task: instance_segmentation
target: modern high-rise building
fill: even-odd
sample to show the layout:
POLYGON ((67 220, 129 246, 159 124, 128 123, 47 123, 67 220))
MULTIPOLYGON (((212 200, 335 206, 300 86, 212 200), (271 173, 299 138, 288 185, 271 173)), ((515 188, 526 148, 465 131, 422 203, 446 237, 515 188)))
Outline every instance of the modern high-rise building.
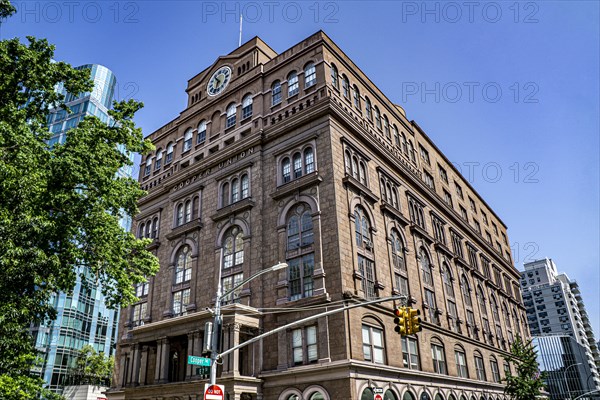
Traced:
POLYGON ((518 284, 520 275, 513 265, 504 223, 402 107, 386 96, 324 32, 318 32, 279 54, 257 37, 216 60, 187 82, 187 108, 148 137, 157 149, 143 159, 139 181, 148 194, 140 200, 140 213, 133 221, 137 236, 153 238, 150 248, 159 258, 160 272, 136 288, 140 301, 121 313, 114 386, 107 394, 110 399, 201 399, 208 369, 187 364, 188 355, 201 356, 206 323, 211 321, 218 283, 228 290, 258 272, 285 261, 290 267, 258 277, 224 299, 224 323, 220 337, 223 349, 229 349, 258 335, 328 310, 394 295, 405 295, 409 305, 422 311, 423 332, 403 338, 394 331, 394 308, 401 303, 390 301, 355 308, 295 325, 231 353, 219 361, 217 382, 224 385, 228 400, 374 400, 472 400, 505 399, 501 381, 509 367, 503 360, 515 335, 529 337, 518 284))
MULTIPOLYGON (((37 350, 43 355, 43 363, 37 371, 52 390, 60 392, 65 383, 69 368, 73 367, 78 352, 86 344, 92 345, 96 351, 109 355, 114 355, 118 320, 118 311, 108 309, 95 277, 90 276, 85 268, 79 268, 77 282, 72 294, 58 293, 50 300, 57 311, 57 320, 32 328, 37 350), (87 285, 83 284, 79 274, 86 275, 87 285)), ((50 146, 65 142, 69 130, 76 126, 84 117, 94 115, 107 124, 112 121, 107 111, 111 108, 116 86, 116 79, 112 71, 101 65, 89 64, 77 67, 76 69, 89 69, 94 85, 92 92, 75 95, 67 92, 61 85, 55 89, 65 95, 65 105, 70 109, 71 114, 62 109, 52 109, 48 118, 48 126, 53 135, 49 141, 50 146)), ((125 230, 131 230, 131 217, 127 216, 120 221, 125 230)), ((132 176, 132 166, 126 166, 118 172, 124 176, 132 176)))
MULTIPOLYGON (((537 337, 561 335, 572 337, 585 351, 585 361, 591 372, 590 385, 600 389, 600 378, 598 374, 598 366, 596 362, 598 358, 598 348, 578 284, 563 273, 559 274, 556 265, 551 259, 546 258, 524 264, 524 270, 521 274, 521 287, 524 304, 526 308, 527 319, 532 336, 537 337)), ((548 356, 543 353, 544 347, 540 347, 540 356, 543 360, 548 356)), ((555 347, 548 346, 544 348, 551 349, 555 347)), ((588 380, 586 375, 582 380, 588 380)))
MULTIPOLYGON (((598 389, 594 380, 594 372, 589 363, 587 350, 572 337, 567 335, 548 335, 533 337, 533 344, 537 347, 540 370, 545 372, 545 378, 546 390, 549 394, 551 400, 571 399, 598 389)), ((600 399, 600 394, 596 397, 600 399)))

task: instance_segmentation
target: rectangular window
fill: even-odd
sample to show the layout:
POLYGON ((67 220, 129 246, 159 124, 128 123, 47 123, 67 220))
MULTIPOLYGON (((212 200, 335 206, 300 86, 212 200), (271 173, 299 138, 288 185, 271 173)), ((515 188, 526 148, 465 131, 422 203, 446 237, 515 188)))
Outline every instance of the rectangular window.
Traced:
POLYGON ((460 213, 463 219, 468 222, 468 217, 467 212, 465 208, 461 206, 459 206, 460 210, 460 213))
POLYGON ((457 371, 457 375, 460 377, 464 378, 468 378, 468 372, 466 362, 466 357, 464 352, 457 350, 455 352, 455 356, 457 371))
MULTIPOLYGON (((222 292, 225 293, 232 289, 234 287, 240 284, 243 280, 243 272, 238 274, 232 275, 222 278, 222 292)), ((225 298, 222 299, 222 304, 236 303, 239 302, 239 295, 242 289, 243 288, 239 288, 235 290, 235 291, 225 298)))
POLYGON ((446 245, 445 232, 444 227, 445 223, 443 221, 436 217, 432 215, 432 223, 434 230, 434 236, 437 241, 445 245, 446 245))
POLYGON ((287 261, 289 266, 288 268, 289 278, 288 282, 290 294, 290 300, 296 300, 305 297, 309 297, 313 295, 314 283, 313 277, 314 267, 314 252, 306 255, 292 259, 287 261))
POLYGON ((172 309, 174 316, 186 315, 186 308, 190 301, 190 288, 179 291, 173 293, 173 307, 172 309))
POLYGON ((441 179, 443 182, 448 183, 448 178, 446 170, 440 165, 438 164, 439 175, 441 179))
POLYGON ((404 368, 407 368, 417 370, 419 369, 419 363, 417 341, 415 338, 405 336, 401 338, 403 357, 404 368))
POLYGON ((374 265, 373 261, 370 260, 361 255, 358 255, 358 260, 359 272, 362 277, 362 289, 366 298, 370 299, 375 298, 377 294, 375 286, 374 265))
POLYGON ((474 201, 470 196, 469 198, 470 208, 472 212, 477 213, 477 212, 476 206, 474 201))
POLYGON ((461 186, 455 181, 454 184, 455 184, 455 188, 456 192, 459 197, 459 198, 463 199, 463 194, 461 186))
POLYGON ((483 220, 486 225, 488 225, 488 221, 486 213, 482 211, 481 213, 482 215, 483 220))
POLYGON ((444 354, 444 350, 442 346, 434 344, 432 344, 431 347, 433 367, 435 372, 439 374, 447 374, 445 358, 444 354))
POLYGON ((425 171, 423 171, 423 175, 425 183, 430 189, 435 190, 435 188, 434 179, 432 175, 425 171))
POLYGON ((365 361, 370 361, 375 363, 384 364, 384 353, 383 330, 367 325, 362 325, 363 352, 365 361))
POLYGON ((147 302, 137 304, 133 306, 132 317, 132 321, 131 321, 133 326, 139 326, 144 324, 144 319, 146 318, 147 312, 147 302))
POLYGON ((450 329, 455 332, 460 333, 460 325, 458 321, 458 314, 456 304, 452 301, 448 300, 448 313, 450 329))
POLYGON ((419 146, 421 157, 429 166, 430 163, 430 159, 428 151, 420 144, 419 145, 419 146))
POLYGON ((457 234, 453 231, 451 229, 451 237, 453 246, 453 250, 456 255, 462 258, 463 257, 462 244, 462 238, 457 234))
POLYGON ((450 193, 448 191, 444 190, 444 200, 447 205, 452 208, 453 206, 452 198, 450 193))
POLYGON ((243 120, 252 116, 253 111, 253 107, 252 103, 242 107, 242 120, 243 120))
POLYGON ((145 283, 140 283, 135 285, 136 297, 141 298, 139 297, 147 296, 148 294, 149 286, 148 282, 143 282, 145 283))
POLYGON ((395 275, 396 291, 397 289, 400 293, 400 294, 408 296, 409 295, 408 280, 407 278, 397 273, 395 275))
POLYGON ((428 310, 428 313, 429 321, 435 323, 439 323, 438 315, 436 311, 437 311, 437 307, 435 298, 435 294, 432 290, 426 289, 425 290, 425 301, 428 307, 427 312, 428 310))
POLYGON ((305 328, 294 329, 292 332, 292 338, 293 360, 295 365, 299 365, 303 364, 316 362, 318 360, 317 349, 317 341, 316 326, 310 326, 305 328))

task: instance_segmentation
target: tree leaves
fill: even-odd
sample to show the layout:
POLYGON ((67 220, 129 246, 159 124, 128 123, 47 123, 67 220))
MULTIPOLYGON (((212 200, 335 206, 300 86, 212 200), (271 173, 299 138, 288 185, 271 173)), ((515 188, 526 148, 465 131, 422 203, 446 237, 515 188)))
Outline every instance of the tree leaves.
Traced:
POLYGON ((524 342, 518 335, 510 347, 511 355, 504 357, 507 362, 515 367, 517 374, 508 373, 506 379, 505 394, 509 395, 512 400, 530 400, 540 398, 542 390, 544 386, 542 373, 540 373, 537 358, 537 353, 531 341, 524 342))
MULTIPOLYGON (((76 283, 78 267, 86 266, 103 286, 103 292, 110 306, 128 305, 135 300, 134 283, 140 283, 158 270, 157 259, 145 249, 149 240, 139 240, 120 226, 120 218, 137 213, 137 201, 144 194, 136 180, 119 175, 119 169, 132 164, 127 155, 134 152, 145 153, 153 147, 133 121, 135 114, 143 105, 132 100, 116 104, 110 114, 114 121, 108 126, 95 117, 87 117, 68 133, 66 142, 50 148, 46 142, 50 137, 46 124, 49 108, 64 106, 64 97, 54 89, 61 86, 71 93, 83 93, 92 89, 88 69, 76 70, 66 63, 53 61, 54 49, 46 40, 28 37, 28 44, 23 44, 17 39, 0 41, 0 177, 0 399, 38 398, 41 392, 41 381, 28 375, 36 357, 31 339, 27 332, 28 327, 54 317, 54 311, 47 301, 56 292, 71 292, 76 283)), ((7 0, 0 0, 0 18, 10 15, 15 11, 7 0)))

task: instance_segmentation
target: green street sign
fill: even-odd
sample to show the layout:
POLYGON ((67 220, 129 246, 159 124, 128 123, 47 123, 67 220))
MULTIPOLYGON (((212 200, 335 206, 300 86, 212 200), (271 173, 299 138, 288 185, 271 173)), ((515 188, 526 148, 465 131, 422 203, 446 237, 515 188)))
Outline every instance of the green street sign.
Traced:
POLYGON ((209 367, 211 364, 211 359, 209 358, 200 357, 196 356, 188 356, 188 364, 209 367))

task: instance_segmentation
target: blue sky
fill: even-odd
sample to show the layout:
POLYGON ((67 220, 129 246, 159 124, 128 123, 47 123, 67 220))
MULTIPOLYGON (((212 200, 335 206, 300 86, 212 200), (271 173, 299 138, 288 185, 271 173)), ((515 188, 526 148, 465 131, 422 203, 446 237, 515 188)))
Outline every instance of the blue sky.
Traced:
POLYGON ((76 65, 99 62, 112 70, 118 78, 118 97, 140 99, 146 104, 136 120, 147 135, 178 115, 186 107, 186 81, 237 46, 239 32, 238 15, 244 15, 243 42, 258 35, 279 53, 322 28, 392 101, 401 104, 457 167, 507 225, 517 267, 536 258, 551 257, 560 269, 580 284, 597 339, 600 335, 599 141, 600 9, 597 1, 466 2, 410 1, 385 2, 333 1, 249 1, 245 2, 147 1, 15 1, 20 13, 1 24, 1 38, 30 35, 48 38, 57 48, 55 58, 76 65))

